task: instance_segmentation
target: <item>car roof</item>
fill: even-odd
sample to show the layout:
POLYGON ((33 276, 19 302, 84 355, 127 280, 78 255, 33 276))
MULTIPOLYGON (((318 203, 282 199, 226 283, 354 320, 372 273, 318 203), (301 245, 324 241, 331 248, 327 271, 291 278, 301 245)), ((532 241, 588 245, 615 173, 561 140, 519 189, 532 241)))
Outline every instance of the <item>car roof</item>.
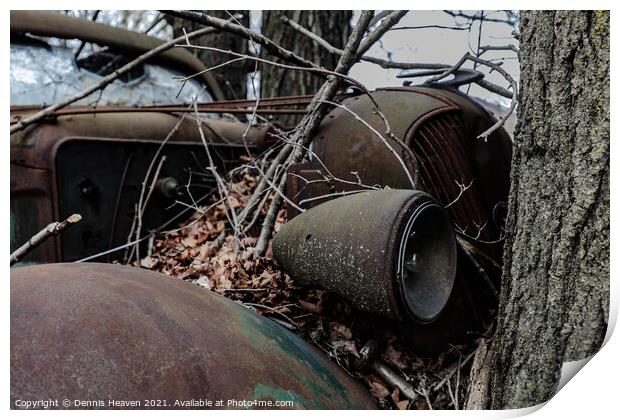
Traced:
MULTIPOLYGON (((58 13, 47 11, 19 11, 11 10, 10 15, 10 34, 24 34, 28 33, 32 35, 65 39, 78 39, 134 54, 142 54, 164 43, 166 41, 140 33, 58 13)), ((180 68, 191 74, 200 72, 206 68, 202 61, 185 49, 173 48, 159 54, 153 61, 175 68, 180 68)), ((219 85, 211 73, 205 71, 200 77, 216 100, 222 100, 226 99, 219 85)))

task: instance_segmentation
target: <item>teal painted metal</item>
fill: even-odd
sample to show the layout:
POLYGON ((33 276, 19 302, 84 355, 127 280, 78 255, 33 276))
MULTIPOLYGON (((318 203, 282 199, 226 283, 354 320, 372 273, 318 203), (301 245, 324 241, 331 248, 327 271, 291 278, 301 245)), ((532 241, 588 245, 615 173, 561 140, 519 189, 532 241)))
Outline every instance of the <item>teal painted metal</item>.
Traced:
POLYGON ((221 408, 216 406, 175 405, 176 402, 223 400, 223 408, 262 408, 277 401, 291 401, 293 405, 273 408, 319 409, 375 409, 374 401, 366 391, 335 364, 300 338, 272 321, 235 302, 194 285, 153 272, 119 265, 74 263, 41 265, 11 270, 11 401, 51 399, 125 401, 165 400, 168 408, 221 408))

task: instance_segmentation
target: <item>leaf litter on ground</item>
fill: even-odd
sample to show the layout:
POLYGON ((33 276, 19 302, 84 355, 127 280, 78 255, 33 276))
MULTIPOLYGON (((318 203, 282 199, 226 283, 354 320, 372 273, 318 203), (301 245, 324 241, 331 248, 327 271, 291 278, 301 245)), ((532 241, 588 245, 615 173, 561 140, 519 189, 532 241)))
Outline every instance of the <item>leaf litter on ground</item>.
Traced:
MULTIPOLYGON (((468 384, 468 367, 461 368, 458 389, 454 378, 449 379, 437 392, 433 389, 449 372, 453 371, 464 357, 475 349, 476 343, 452 348, 435 358, 419 358, 393 327, 392 322, 357 311, 343 299, 320 290, 299 288, 278 266, 269 247, 264 257, 255 257, 253 250, 257 242, 261 220, 255 221, 256 229, 250 229, 246 236, 238 235, 228 227, 230 206, 237 212, 244 207, 259 181, 259 175, 248 166, 234 171, 229 186, 229 196, 224 200, 213 198, 212 202, 202 207, 178 229, 157 235, 147 256, 140 260, 140 267, 169 275, 223 295, 248 307, 288 328, 325 353, 349 374, 364 384, 382 409, 428 409, 431 404, 433 409, 454 409, 454 392, 460 393, 456 401, 464 401, 468 384), (413 402, 403 397, 397 388, 366 367, 360 367, 355 362, 360 356, 360 351, 371 339, 382 344, 378 358, 414 386, 419 395, 413 402)), ((286 221, 286 211, 280 210, 274 229, 276 233, 286 221)), ((266 212, 263 208, 259 216, 264 217, 266 212)))

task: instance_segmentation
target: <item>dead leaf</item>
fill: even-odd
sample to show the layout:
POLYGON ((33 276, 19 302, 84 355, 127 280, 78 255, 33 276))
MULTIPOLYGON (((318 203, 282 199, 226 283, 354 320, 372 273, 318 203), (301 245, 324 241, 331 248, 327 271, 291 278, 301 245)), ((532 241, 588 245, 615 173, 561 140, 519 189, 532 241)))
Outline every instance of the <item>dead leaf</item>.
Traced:
POLYGON ((387 348, 383 355, 386 361, 398 368, 402 370, 407 366, 402 359, 402 355, 401 351, 397 350, 391 343, 387 348))
POLYGON ((384 385, 377 381, 371 381, 370 383, 371 387, 370 391, 372 395, 381 400, 384 400, 390 393, 389 391, 384 385))
MULTIPOLYGON (((151 255, 140 260, 139 265, 201 286, 240 302, 257 304, 272 308, 294 320, 302 337, 322 351, 336 353, 342 363, 360 355, 356 343, 377 342, 384 351, 379 355, 390 365, 418 383, 424 384, 429 378, 442 377, 458 362, 460 355, 473 351, 472 347, 453 348, 437 356, 420 358, 409 348, 401 333, 391 328, 391 322, 364 318, 345 300, 318 290, 303 289, 281 270, 269 252, 267 257, 254 257, 253 250, 258 240, 257 236, 234 237, 228 229, 230 213, 226 202, 216 203, 220 198, 216 195, 200 209, 208 213, 198 212, 173 230, 155 237, 151 255)), ((410 404, 410 400, 400 400, 401 394, 396 388, 392 393, 381 378, 349 362, 346 367, 356 376, 363 378, 363 383, 378 400, 382 408, 406 409, 410 404)), ((236 168, 236 174, 230 178, 229 189, 230 202, 237 208, 245 207, 260 179, 248 166, 242 169, 236 168)), ((446 386, 433 396, 434 408, 451 408, 446 386)), ((274 229, 276 233, 286 221, 286 209, 281 209, 277 216, 274 229)), ((414 408, 428 408, 423 397, 413 403, 414 408)), ((262 208, 255 227, 259 227, 266 213, 266 208, 262 208)), ((461 379, 466 382, 466 370, 462 370, 461 379)), ((275 315, 269 311, 260 311, 267 315, 275 315)), ((243 158, 250 163, 252 158, 243 158)), ((256 236, 259 230, 252 230, 256 236)))
POLYGON ((400 400, 400 392, 399 388, 394 388, 394 390, 391 395, 391 398, 399 410, 407 410, 409 403, 410 400, 406 399, 404 400, 400 400))
POLYGON ((203 275, 204 276, 201 276, 196 280, 193 282, 196 284, 207 289, 212 290, 214 286, 212 282, 210 281, 208 277, 203 275))
POLYGON ((410 400, 403 400, 396 403, 397 408, 400 410, 407 410, 409 406, 410 400))
POLYGON ((216 285, 217 289, 222 290, 231 289, 232 287, 232 282, 227 278, 223 276, 221 276, 216 280, 216 285))
POLYGON ((334 327, 333 329, 337 334, 346 339, 351 339, 352 336, 350 328, 342 324, 333 323, 334 327))
POLYGON ((143 268, 150 269, 154 268, 157 264, 158 260, 149 256, 147 256, 140 261, 140 266, 143 268))
POLYGON ((360 356, 358 352, 355 344, 354 341, 350 340, 339 340, 331 343, 333 347, 339 350, 343 351, 348 354, 352 354, 356 357, 359 358, 360 356))

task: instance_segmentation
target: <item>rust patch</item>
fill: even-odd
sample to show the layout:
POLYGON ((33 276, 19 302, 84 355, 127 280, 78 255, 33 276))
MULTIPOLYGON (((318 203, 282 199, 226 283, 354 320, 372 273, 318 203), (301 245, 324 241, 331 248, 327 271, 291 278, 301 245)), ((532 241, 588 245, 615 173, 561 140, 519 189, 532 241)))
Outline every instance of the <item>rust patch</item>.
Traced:
POLYGON ((271 321, 261 317, 241 305, 196 286, 145 270, 108 264, 44 264, 11 270, 11 400, 13 405, 16 399, 125 400, 166 399, 171 409, 174 402, 198 399, 272 400, 294 394, 295 408, 375 408, 371 397, 339 368, 296 336, 271 321))

